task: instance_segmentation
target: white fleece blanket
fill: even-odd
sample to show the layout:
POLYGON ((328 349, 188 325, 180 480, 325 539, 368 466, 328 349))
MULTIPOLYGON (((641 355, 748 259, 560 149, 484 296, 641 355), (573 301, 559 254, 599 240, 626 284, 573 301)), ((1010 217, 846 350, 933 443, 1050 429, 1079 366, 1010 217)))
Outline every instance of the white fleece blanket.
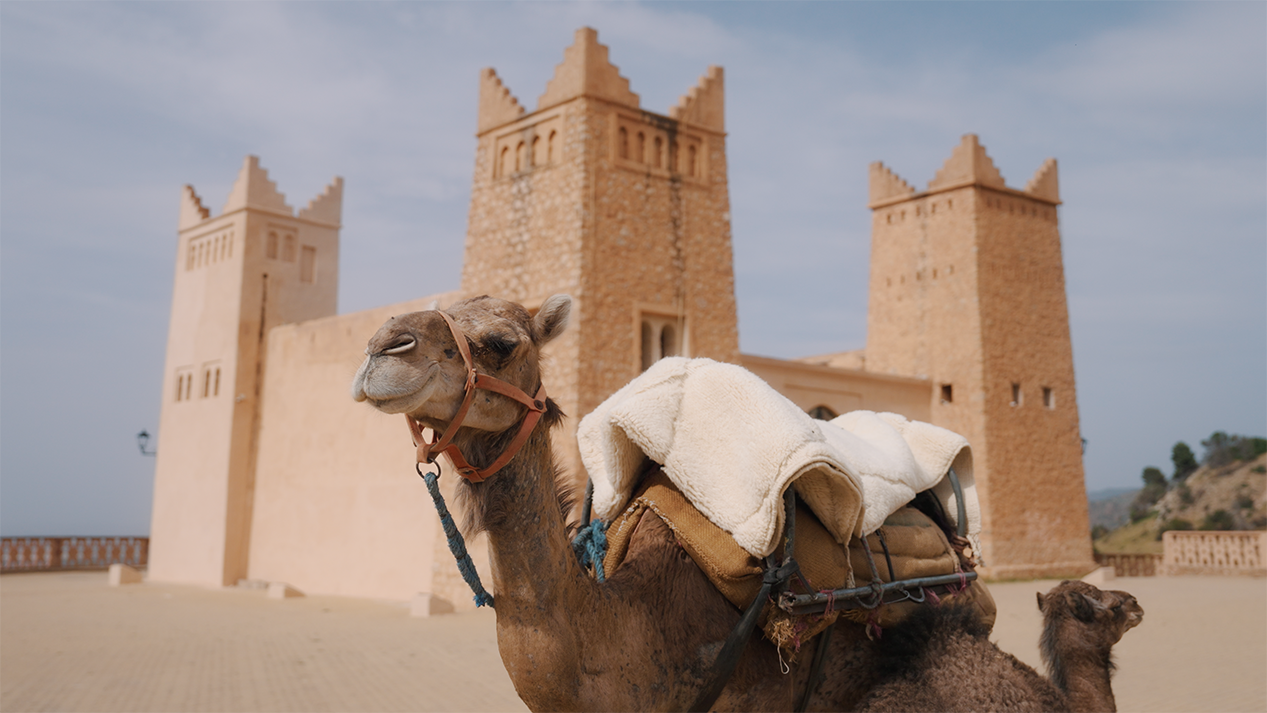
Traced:
POLYGON ((979 517, 972 477, 971 452, 965 439, 949 431, 889 413, 851 412, 829 422, 814 420, 758 377, 740 367, 706 359, 664 358, 609 398, 581 421, 577 433, 582 459, 594 483, 594 516, 610 522, 626 505, 649 458, 656 462, 695 506, 750 553, 760 557, 774 552, 783 524, 782 494, 794 482, 798 493, 840 543, 856 534, 872 532, 917 492, 933 487, 954 521, 957 508, 945 476, 952 464, 964 490, 969 534, 979 532, 979 517))

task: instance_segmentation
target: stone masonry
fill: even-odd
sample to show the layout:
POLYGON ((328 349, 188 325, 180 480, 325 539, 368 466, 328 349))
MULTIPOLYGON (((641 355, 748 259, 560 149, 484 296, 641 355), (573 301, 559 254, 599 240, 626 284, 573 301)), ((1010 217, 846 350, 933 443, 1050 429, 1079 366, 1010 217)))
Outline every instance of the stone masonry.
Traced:
POLYGON ((976 483, 982 506, 984 557, 990 577, 1055 576, 1093 568, 1057 210, 1059 200, 1056 162, 1049 158, 1022 192, 1008 187, 974 134, 966 136, 924 192, 918 192, 878 162, 871 165, 870 200, 873 216, 869 314, 865 366, 868 371, 929 379, 932 386, 931 422, 967 436, 973 448, 976 483))

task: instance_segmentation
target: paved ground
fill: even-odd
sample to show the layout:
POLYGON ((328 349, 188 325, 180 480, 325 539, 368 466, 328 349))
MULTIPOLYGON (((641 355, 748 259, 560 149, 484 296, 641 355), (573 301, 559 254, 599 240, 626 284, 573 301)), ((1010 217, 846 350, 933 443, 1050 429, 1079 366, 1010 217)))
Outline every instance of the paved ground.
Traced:
MULTIPOLYGON (((214 590, 151 583, 109 588, 104 573, 49 573, 0 576, 0 711, 29 711, 524 711, 498 658, 491 611, 414 620, 404 605, 333 597, 268 600, 262 591, 214 590)), ((1114 684, 1120 711, 1267 711, 1267 579, 1193 578, 1120 578, 1113 587, 1135 593, 1146 611, 1145 621, 1117 646, 1118 673, 1114 684)), ((991 584, 1000 612, 995 634, 1002 648, 1037 666, 1037 644, 1040 624, 1033 593, 1050 588, 1052 581, 991 584)))

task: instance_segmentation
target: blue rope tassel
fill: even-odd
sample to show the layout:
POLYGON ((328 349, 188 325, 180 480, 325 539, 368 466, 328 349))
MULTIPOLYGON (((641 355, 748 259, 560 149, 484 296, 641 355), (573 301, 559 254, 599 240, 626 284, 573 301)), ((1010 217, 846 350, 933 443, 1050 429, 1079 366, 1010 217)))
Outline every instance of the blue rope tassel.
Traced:
POLYGON ((583 568, 588 568, 592 563, 594 567, 596 579, 599 583, 605 582, 605 573, 603 563, 607 550, 606 523, 600 520, 595 520, 579 530, 572 543, 573 550, 583 568))
POLYGON ((442 527, 447 539, 449 548, 455 557, 460 574, 474 593, 474 600, 477 606, 495 607, 493 597, 483 587, 476 569, 467 551, 463 537, 456 527, 438 488, 438 472, 424 472, 418 468, 419 474, 423 479, 432 498, 441 522, 442 527))

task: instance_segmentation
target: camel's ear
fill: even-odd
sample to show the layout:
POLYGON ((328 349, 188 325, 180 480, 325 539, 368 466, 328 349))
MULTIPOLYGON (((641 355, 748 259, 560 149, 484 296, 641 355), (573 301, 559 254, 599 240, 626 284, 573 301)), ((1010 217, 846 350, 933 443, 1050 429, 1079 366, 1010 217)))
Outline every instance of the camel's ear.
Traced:
POLYGON ((1080 592, 1072 592, 1068 594, 1070 607, 1076 618, 1084 622, 1090 623, 1094 621, 1098 611, 1105 609, 1103 603, 1080 592))
POLYGON ((542 305, 534 319, 536 330, 540 337, 539 345, 544 345, 558 336, 565 330, 569 319, 572 302, 571 296, 564 294, 557 294, 548 298, 542 305))
POLYGON ((1037 604, 1039 610, 1041 613, 1044 609, 1044 595, 1040 592, 1036 592, 1037 604))

